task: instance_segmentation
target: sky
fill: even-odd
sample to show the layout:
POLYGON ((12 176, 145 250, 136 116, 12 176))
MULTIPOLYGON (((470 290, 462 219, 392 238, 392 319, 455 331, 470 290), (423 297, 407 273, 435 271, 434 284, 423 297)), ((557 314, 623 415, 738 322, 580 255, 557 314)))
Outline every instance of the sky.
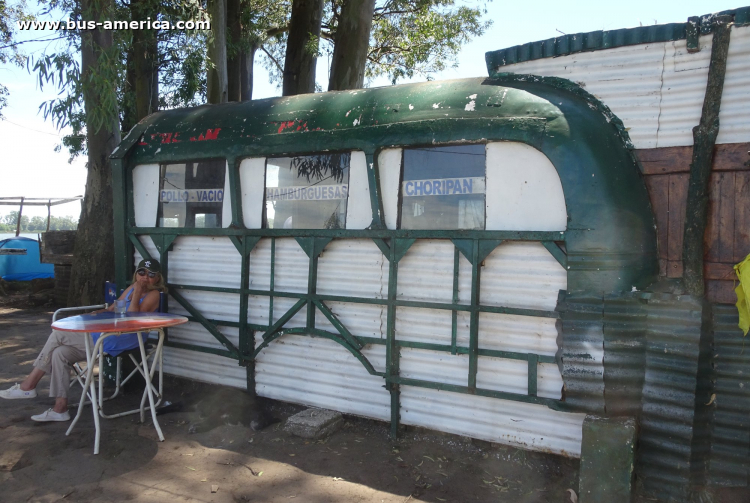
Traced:
MULTIPOLYGON (((458 66, 432 76, 436 80, 486 76, 485 52, 566 34, 686 21, 688 17, 746 6, 750 0, 631 0, 627 2, 604 0, 578 0, 571 2, 556 0, 528 0, 520 3, 495 0, 487 4, 486 18, 494 22, 484 35, 465 45, 458 57, 458 66)), ((0 120, 0 151, 4 155, 0 165, 0 197, 20 196, 49 198, 80 195, 84 194, 86 174, 85 157, 80 157, 69 163, 69 156, 65 148, 55 151, 66 131, 58 131, 50 121, 46 121, 39 109, 40 104, 55 97, 56 89, 46 86, 40 89, 35 77, 26 69, 0 64, 0 82, 9 89, 8 105, 3 111, 6 120, 0 120)), ((280 89, 268 82, 268 76, 259 64, 255 66, 254 99, 280 96, 280 89)), ((79 202, 53 207, 52 214, 58 216, 70 215, 77 218, 80 212, 79 202)), ((328 57, 318 60, 318 82, 323 89, 327 88, 328 57)), ((48 43, 33 43, 22 46, 28 55, 38 57, 45 49, 50 50, 48 43)), ((53 32, 26 32, 19 33, 20 40, 44 38, 53 32)), ((46 215, 46 207, 24 207, 24 215, 46 215)), ((477 6, 485 2, 457 0, 458 5, 477 6)), ((386 78, 370 83, 371 87, 390 85, 386 78)), ((0 217, 17 207, 0 206, 0 217)), ((35 0, 29 0, 28 5, 34 10, 35 0)), ((426 80, 421 77, 412 80, 416 82, 426 80)))

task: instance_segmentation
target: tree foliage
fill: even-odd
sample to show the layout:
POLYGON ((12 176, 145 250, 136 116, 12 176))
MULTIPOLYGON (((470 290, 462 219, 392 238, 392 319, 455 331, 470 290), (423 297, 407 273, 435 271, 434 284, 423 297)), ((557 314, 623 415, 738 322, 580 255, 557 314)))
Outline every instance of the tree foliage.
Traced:
MULTIPOLYGON (((473 37, 481 35, 491 23, 482 19, 484 9, 458 6, 455 0, 376 0, 365 73, 367 81, 384 75, 393 83, 418 76, 430 79, 434 73, 455 65, 459 48, 473 37)), ((114 114, 119 118, 123 135, 135 123, 127 118, 135 106, 134 86, 130 83, 126 56, 133 46, 132 30, 115 30, 112 48, 103 55, 102 64, 91 78, 82 81, 79 56, 81 40, 78 30, 60 32, 61 42, 29 61, 27 66, 35 72, 40 86, 54 88, 60 94, 39 106, 44 115, 59 128, 70 126, 73 133, 63 138, 62 145, 74 156, 86 152, 85 127, 97 129, 109 123, 114 114), (108 97, 86 122, 83 110, 83 93, 87 89, 108 97)), ((157 30, 158 106, 163 109, 201 105, 207 100, 207 74, 211 65, 207 56, 207 48, 213 36, 211 31, 157 30)), ((240 37, 235 30, 227 30, 226 51, 228 61, 242 61, 244 72, 252 74, 255 54, 268 71, 271 82, 282 86, 292 0, 240 0, 240 37)), ((332 54, 344 0, 326 0, 324 8, 320 37, 310 41, 308 51, 323 56, 332 54)), ((153 0, 158 6, 157 19, 175 24, 179 21, 207 19, 206 0, 153 0)), ((62 20, 86 20, 77 0, 41 0, 42 14, 62 20)), ((116 0, 112 20, 131 21, 130 0, 116 0)), ((12 37, 15 23, 6 22, 0 25, 0 37, 12 37)), ((14 48, 0 49, 1 58, 17 58, 14 48)), ((28 16, 23 8, 18 8, 13 16, 28 16)), ((0 0, 0 6, 8 12, 5 0, 0 0)), ((4 91, 0 85, 0 109, 4 91)))
MULTIPOLYGON (((13 64, 22 67, 25 65, 26 57, 20 48, 20 43, 17 39, 17 32, 16 27, 18 21, 29 21, 33 20, 33 16, 28 13, 26 3, 22 0, 15 4, 9 5, 6 0, 0 0, 0 64, 13 64)), ((2 110, 7 104, 7 99, 9 92, 6 86, 0 83, 0 119, 3 119, 2 110)))
POLYGON ((389 0, 376 7, 374 16, 370 50, 367 58, 366 77, 371 78, 386 75, 393 85, 403 78, 412 78, 416 75, 430 79, 432 73, 441 71, 451 66, 457 66, 457 56, 462 46, 473 37, 482 35, 492 22, 481 20, 483 9, 464 7, 455 8, 455 0, 389 0))
MULTIPOLYGON (((30 217, 26 215, 22 215, 21 220, 21 232, 44 232, 47 228, 47 218, 39 216, 30 217)), ((50 230, 75 230, 79 222, 71 216, 59 217, 55 216, 50 216, 50 230)), ((8 215, 0 216, 0 232, 15 232, 17 227, 18 217, 18 211, 10 211, 8 215)))

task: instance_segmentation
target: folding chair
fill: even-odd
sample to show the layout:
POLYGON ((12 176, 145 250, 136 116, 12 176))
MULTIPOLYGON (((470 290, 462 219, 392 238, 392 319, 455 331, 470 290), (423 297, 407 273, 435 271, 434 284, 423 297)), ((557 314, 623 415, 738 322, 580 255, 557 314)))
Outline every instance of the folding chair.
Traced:
MULTIPOLYGON (((100 350, 98 357, 99 375, 99 415, 106 418, 119 417, 150 409, 150 407, 143 408, 147 395, 145 389, 142 399, 141 408, 112 415, 103 414, 103 402, 111 400, 119 395, 122 387, 136 375, 144 373, 142 364, 139 360, 140 354, 139 348, 123 351, 116 358, 115 390, 112 395, 106 398, 103 397, 103 381, 102 377, 104 352, 100 350), (121 379, 122 359, 122 357, 129 356, 135 367, 125 379, 121 379)), ((152 386, 152 390, 157 399, 154 405, 156 408, 161 403, 163 396, 163 356, 161 347, 150 343, 153 339, 145 340, 146 355, 147 359, 152 359, 149 372, 152 383, 155 370, 158 362, 159 374, 159 383, 158 390, 152 386)), ((58 309, 53 315, 53 323, 55 322, 59 314, 64 312, 94 310, 109 307, 118 297, 115 283, 105 282, 105 304, 99 305, 71 307, 58 309)), ((83 389, 85 382, 86 369, 81 366, 81 362, 73 363, 74 376, 71 380, 71 384, 77 381, 83 389)), ((161 292, 158 312, 164 312, 166 305, 166 294, 161 292)), ((84 406, 91 403, 91 398, 89 390, 85 390, 88 400, 84 402, 84 406)), ((145 419, 142 414, 141 423, 145 419)), ((72 408, 78 404, 71 404, 72 408)))

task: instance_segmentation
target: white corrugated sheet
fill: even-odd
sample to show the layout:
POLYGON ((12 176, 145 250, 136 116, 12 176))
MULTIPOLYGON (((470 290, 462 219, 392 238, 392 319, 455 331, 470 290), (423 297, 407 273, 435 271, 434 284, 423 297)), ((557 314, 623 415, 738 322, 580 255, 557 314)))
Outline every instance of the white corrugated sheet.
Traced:
MULTIPOLYGON (((700 37, 701 51, 688 54, 685 40, 628 46, 529 61, 501 67, 501 71, 567 78, 578 83, 602 101, 624 122, 636 149, 693 145, 692 129, 699 123, 703 103, 710 59, 712 35, 700 37)), ((750 141, 750 27, 732 27, 728 61, 720 117, 720 130, 717 143, 737 143, 750 141)))
POLYGON ((553 311, 556 305, 559 291, 567 288, 567 274, 565 270, 539 242, 505 242, 500 245, 486 258, 481 272, 480 291, 480 304, 490 306, 502 306, 553 311))
MULTIPOLYGON (((225 349, 223 345, 199 323, 195 322, 188 322, 186 324, 168 328, 169 338, 170 342, 174 342, 218 349, 225 349)), ((217 328, 224 335, 236 346, 239 344, 239 328, 221 326, 217 328)), ((177 313, 180 309, 170 309, 171 312, 177 313)))
MULTIPOLYGON (((402 391, 402 422, 518 446, 576 456, 580 454, 582 414, 563 414, 543 406, 403 386, 402 391)), ((558 291, 567 287, 567 273, 539 242, 504 242, 485 259, 481 272, 480 297, 482 305, 517 307, 553 311, 556 304, 558 291)), ((414 243, 399 264, 398 279, 398 299, 449 302, 452 297, 454 247, 448 240, 421 240, 414 243)), ((548 318, 488 313, 481 313, 479 324, 479 348, 554 356, 557 350, 555 320, 548 318)), ((400 368, 402 377, 468 386, 468 356, 404 347, 401 351, 400 368)), ((400 340, 451 344, 451 311, 398 307, 396 315, 396 337, 400 340)), ((476 386, 487 389, 525 394, 528 390, 528 365, 525 361, 479 356, 476 386)), ((557 364, 541 364, 538 368, 538 396, 560 399, 563 382, 557 364)), ((460 254, 459 266, 459 303, 469 303, 471 276, 468 261, 460 254)), ((457 316, 457 344, 464 347, 469 346, 469 315, 462 312, 457 316)))
POLYGON ((181 236, 176 239, 169 254, 169 282, 173 284, 232 288, 240 288, 241 256, 236 248, 228 237, 207 237, 181 236))
MULTIPOLYGON (((390 398, 382 377, 370 375, 358 360, 342 346, 326 338, 286 335, 264 348, 256 362, 256 391, 263 396, 385 420, 390 419, 390 398)), ((582 415, 558 413, 544 406, 405 387, 402 396, 402 422, 519 446, 572 455, 579 455, 582 415)), ((566 287, 566 273, 540 243, 505 242, 488 256, 482 269, 482 303, 489 305, 507 305, 552 311, 559 290, 566 287)), ((387 298, 388 263, 371 239, 333 240, 319 258, 317 291, 322 294, 379 299, 387 298)), ((173 283, 239 287, 240 256, 228 238, 180 237, 170 255, 170 276, 173 283)), ((398 299, 452 302, 454 245, 448 240, 417 240, 399 263, 398 299)), ((479 348, 554 355, 557 349, 554 319, 484 313, 480 315, 479 348)), ((468 385, 468 356, 419 349, 401 348, 401 376, 464 386, 468 385)), ((213 355, 170 349, 165 355, 166 371, 182 376, 241 387, 245 385, 245 372, 235 361, 213 355)), ((396 313, 396 336, 398 340, 451 344, 451 311, 400 307, 396 313)), ((481 388, 518 393, 527 393, 528 369, 525 361, 479 356, 477 383, 481 388)), ((276 239, 275 291, 306 292, 309 260, 295 239, 276 239)), ((386 338, 386 307, 348 302, 325 302, 329 309, 356 336, 386 338)), ((183 289, 179 292, 207 318, 238 321, 239 295, 183 289)), ((250 254, 250 288, 264 290, 270 289, 271 239, 262 239, 250 254)), ((196 322, 170 329, 172 341, 217 348, 222 345, 196 322)), ((556 364, 538 366, 538 396, 560 398, 562 381, 556 364)), ((268 296, 251 296, 248 310, 250 323, 268 325, 268 296)), ((468 260, 459 254, 459 302, 469 304, 471 276, 468 260)), ((377 371, 385 371, 385 345, 367 345, 362 351, 377 371)), ((469 314, 457 313, 457 344, 468 347, 469 314)), ((274 321, 279 319, 297 300, 274 296, 274 321)), ((316 327, 335 333, 335 329, 321 312, 316 310, 316 327)), ((285 327, 305 326, 307 308, 303 308, 285 327)), ((238 328, 219 327, 231 342, 238 344, 238 328)), ((187 314, 173 299, 169 311, 187 314)), ((256 332, 256 345, 262 335, 256 332)))
POLYGON ((164 372, 170 374, 199 381, 220 384, 245 389, 247 384, 245 367, 240 367, 237 361, 228 359, 220 356, 170 347, 164 347, 164 372))
POLYGON ((319 257, 317 290, 317 294, 382 299, 387 298, 388 270, 388 263, 380 250, 371 239, 349 239, 347 240, 334 240, 328 244, 319 257), (355 275, 351 275, 353 271, 357 271, 355 275))
MULTIPOLYGON (((291 335, 285 336, 262 351, 256 361, 256 390, 259 395, 271 398, 341 411, 347 413, 385 420, 390 419, 390 395, 384 388, 384 379, 369 374, 358 360, 342 346, 327 339, 291 335)), ((375 367, 382 370, 385 365, 385 345, 370 345, 361 351, 375 367)), ((256 344, 260 344, 260 337, 256 336, 256 344)))
MULTIPOLYGON (((275 252, 274 275, 274 290, 293 293, 307 293, 307 287, 309 263, 309 259, 298 243, 294 238, 282 238, 276 239, 275 252)), ((251 260, 250 269, 254 267, 251 260)))
POLYGON ((405 424, 415 425, 452 433, 515 446, 525 449, 537 450, 575 457, 580 457, 582 425, 585 414, 563 413, 542 406, 415 387, 403 386, 401 390, 401 421, 405 424))
MULTIPOLYGON (((148 253, 150 254, 152 258, 160 259, 160 254, 153 241, 150 236, 139 236, 139 239, 148 253)), ((136 248, 134 255, 134 267, 137 267, 139 263, 143 258, 136 248)))
POLYGON ((722 100, 720 115, 720 128, 717 143, 750 142, 750 26, 737 28, 732 28, 722 100))

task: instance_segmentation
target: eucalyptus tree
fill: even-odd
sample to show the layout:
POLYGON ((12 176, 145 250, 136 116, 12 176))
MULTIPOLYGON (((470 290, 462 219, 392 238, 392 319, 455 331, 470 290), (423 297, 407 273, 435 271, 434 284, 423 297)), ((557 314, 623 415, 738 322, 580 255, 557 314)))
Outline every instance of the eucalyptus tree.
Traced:
MULTIPOLYGON (((457 64, 457 56, 462 46, 474 37, 482 35, 493 22, 482 19, 486 11, 479 2, 477 7, 457 6, 455 0, 375 0, 328 0, 324 7, 320 31, 309 30, 309 34, 318 33, 318 37, 309 37, 303 46, 295 40, 293 54, 327 55, 332 57, 329 81, 329 90, 340 90, 362 87, 366 80, 386 75, 393 85, 404 78, 423 77, 429 79, 435 73, 457 64)), ((277 32, 272 44, 263 49, 263 63, 269 70, 271 80, 281 84, 284 89, 293 88, 296 84, 289 79, 300 79, 296 72, 280 64, 281 56, 290 52, 286 35, 297 31, 289 24, 277 32)), ((307 82, 304 92, 317 90, 307 82)))
MULTIPOLYGON (((67 138, 67 146, 75 152, 80 152, 85 148, 87 155, 87 175, 85 195, 83 200, 74 250, 75 260, 72 266, 68 299, 68 305, 93 304, 101 301, 104 282, 114 274, 114 258, 112 180, 109 156, 120 141, 118 92, 123 70, 120 45, 110 30, 96 29, 67 32, 67 47, 58 53, 43 55, 34 65, 41 85, 52 83, 61 89, 60 97, 42 105, 45 116, 51 118, 60 128, 71 124, 75 133, 67 138)), ((115 0, 80 0, 76 3, 54 2, 49 7, 65 10, 73 19, 97 22, 111 21, 116 18, 115 0)))
POLYGON ((315 92, 315 81, 316 65, 324 4, 323 0, 293 0, 288 32, 285 60, 283 75, 282 94, 285 96, 315 92))
MULTIPOLYGON (((33 17, 28 12, 25 2, 22 0, 14 4, 10 4, 5 0, 0 0, 0 64, 13 64, 23 68, 26 62, 26 56, 19 48, 24 42, 17 40, 16 22, 32 21, 33 17)), ((0 83, 0 119, 2 119, 2 110, 7 104, 7 99, 9 92, 6 86, 0 83)))
POLYGON ((364 86, 364 78, 376 0, 343 0, 340 13, 336 24, 337 28, 333 37, 333 46, 328 91, 360 88, 364 86))

